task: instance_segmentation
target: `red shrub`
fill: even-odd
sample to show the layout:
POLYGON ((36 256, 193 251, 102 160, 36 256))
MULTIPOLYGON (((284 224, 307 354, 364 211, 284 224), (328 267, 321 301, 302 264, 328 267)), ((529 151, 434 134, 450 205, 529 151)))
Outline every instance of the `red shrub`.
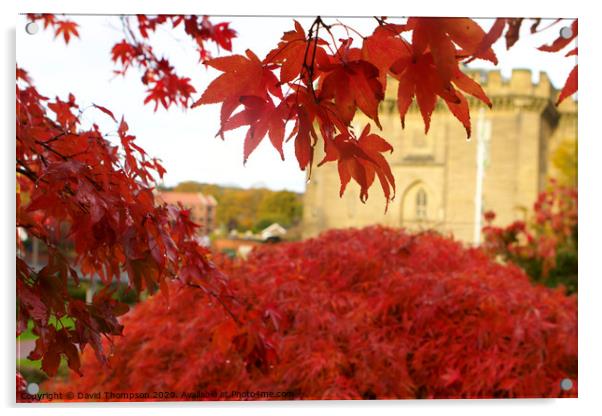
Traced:
POLYGON ((494 226, 495 214, 491 211, 484 214, 487 223, 483 230, 485 238, 483 249, 493 256, 504 261, 510 261, 524 269, 534 282, 541 283, 551 287, 562 286, 569 293, 577 292, 578 288, 578 194, 576 188, 559 185, 555 180, 551 180, 548 189, 540 193, 533 207, 534 214, 528 223, 516 221, 504 227, 494 226))
POLYGON ((115 340, 109 369, 100 365, 89 350, 83 355, 82 378, 74 374, 67 385, 46 386, 50 391, 97 392, 176 392, 170 399, 181 400, 183 392, 242 391, 294 392, 297 399, 528 397, 577 396, 577 298, 542 286, 533 287, 519 267, 496 264, 481 252, 435 234, 408 235, 401 231, 377 227, 358 230, 330 231, 318 238, 299 243, 279 244, 255 250, 247 261, 223 264, 224 271, 231 276, 236 300, 247 306, 245 321, 238 325, 201 291, 173 283, 169 302, 159 294, 139 305, 124 318, 124 336, 115 340), (274 345, 275 353, 252 361, 248 353, 260 337, 264 346, 274 345), (570 377, 575 387, 566 393, 561 390, 560 381, 570 377))

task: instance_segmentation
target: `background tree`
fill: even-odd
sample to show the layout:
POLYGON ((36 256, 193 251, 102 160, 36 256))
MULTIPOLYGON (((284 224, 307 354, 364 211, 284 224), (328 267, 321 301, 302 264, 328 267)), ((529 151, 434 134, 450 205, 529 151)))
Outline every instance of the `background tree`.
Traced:
POLYGON ((302 195, 289 191, 274 191, 264 188, 258 188, 246 189, 187 181, 177 185, 172 189, 177 192, 199 192, 214 196, 218 202, 218 206, 216 219, 219 225, 229 230, 236 229, 240 231, 252 230, 256 232, 261 230, 273 223, 277 222, 286 227, 294 226, 300 222, 302 213, 302 195))
POLYGON ((302 210, 302 205, 300 195, 289 191, 278 192, 267 194, 261 201, 258 207, 257 214, 257 221, 254 227, 256 231, 260 231, 272 223, 278 223, 286 228, 297 224, 301 220, 302 210))
POLYGON ((578 183, 578 145, 577 140, 565 139, 557 146, 552 155, 552 164, 560 173, 558 180, 563 185, 576 187, 578 183))

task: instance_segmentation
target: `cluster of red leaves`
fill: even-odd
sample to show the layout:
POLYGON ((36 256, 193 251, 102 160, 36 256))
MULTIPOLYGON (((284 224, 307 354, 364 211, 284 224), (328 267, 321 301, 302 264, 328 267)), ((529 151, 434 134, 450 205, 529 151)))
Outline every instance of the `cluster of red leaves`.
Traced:
MULTIPOLYGON (((491 107, 491 102, 479 84, 462 72, 460 65, 479 58, 497 64, 497 59, 491 47, 501 34, 507 22, 511 29, 507 35, 508 46, 518 39, 519 19, 499 19, 488 34, 470 18, 409 18, 405 24, 393 24, 378 18, 379 25, 370 36, 361 36, 361 47, 353 47, 352 29, 340 23, 327 24, 318 16, 307 32, 296 20, 294 30, 284 33, 280 43, 262 60, 249 50, 244 55, 236 55, 208 60, 207 64, 223 73, 210 84, 193 107, 204 104, 221 103, 221 127, 217 135, 242 126, 248 126, 244 144, 244 161, 267 135, 281 158, 287 123, 294 125, 287 140, 294 138, 296 157, 302 170, 311 169, 318 132, 323 139, 326 157, 322 162, 337 161, 341 179, 341 195, 351 177, 360 185, 360 198, 365 201, 368 190, 377 176, 387 201, 395 197, 395 183, 382 153, 394 150, 383 138, 373 133, 370 142, 379 144, 366 150, 366 141, 353 132, 352 121, 357 111, 361 111, 380 128, 379 105, 384 99, 387 77, 398 79, 397 103, 402 125, 410 105, 416 100, 428 133, 432 114, 438 99, 442 99, 452 113, 463 125, 469 138, 471 134, 469 106, 465 94, 471 95, 491 107), (335 41, 334 28, 341 26, 347 31, 347 37, 335 41), (328 34, 332 42, 320 37, 320 33, 328 34)), ((568 89, 559 100, 570 94, 568 89)))
MULTIPOLYGON (((519 32, 525 18, 498 18, 484 38, 479 50, 484 50, 500 38, 505 28, 507 28, 505 36, 507 49, 511 48, 518 40, 519 32)), ((539 46, 538 50, 546 52, 559 52, 578 38, 578 20, 573 20, 570 26, 570 33, 566 36, 562 36, 562 31, 558 36, 551 44, 539 46)), ((569 74, 562 89, 559 94, 556 105, 577 92, 578 88, 578 66, 576 65, 569 74)), ((534 21, 529 29, 532 34, 556 26, 563 19, 557 19, 543 28, 539 28, 542 19, 533 19, 534 21)), ((575 47, 566 53, 565 57, 577 56, 579 48, 575 47)))
POLYGON ((430 233, 411 235, 399 230, 373 227, 359 230, 329 231, 316 239, 264 247, 253 251, 248 259, 220 265, 231 276, 234 296, 251 311, 248 316, 271 331, 270 339, 276 354, 267 361, 250 362, 244 354, 250 347, 246 318, 238 325, 214 313, 210 297, 174 282, 170 301, 158 296, 148 299, 123 318, 124 336, 115 342, 114 354, 105 368, 88 353, 83 358, 84 377, 73 376, 66 384, 53 381, 43 387, 48 391, 109 391, 129 393, 172 391, 171 400, 203 400, 190 394, 216 391, 293 392, 295 399, 363 399, 534 397, 576 397, 577 389, 561 391, 560 380, 577 378, 577 298, 542 286, 532 286, 525 274, 513 265, 499 265, 478 249, 468 249, 453 240, 430 233))
POLYGON ((206 48, 206 42, 211 41, 228 52, 232 49, 231 39, 236 36, 236 32, 229 28, 229 23, 224 22, 213 25, 207 16, 200 18, 194 15, 187 16, 181 15, 161 15, 154 17, 143 15, 137 15, 137 36, 132 24, 128 18, 122 19, 125 38, 114 46, 111 53, 113 62, 121 65, 121 69, 114 71, 123 76, 132 65, 143 71, 142 82, 147 88, 147 96, 143 103, 155 102, 155 112, 160 104, 166 109, 173 104, 178 104, 186 109, 192 94, 196 91, 190 83, 190 78, 177 76, 173 67, 165 57, 158 58, 149 42, 149 34, 155 32, 160 25, 170 24, 172 30, 181 25, 185 33, 193 40, 200 56, 200 60, 204 60, 210 57, 210 53, 206 48))
MULTIPOLYGON (((491 107, 491 103, 479 84, 461 71, 460 64, 482 59, 497 64, 497 59, 491 47, 501 36, 507 26, 506 43, 509 49, 518 39, 523 18, 499 18, 487 34, 474 20, 467 18, 409 18, 405 24, 390 24, 383 18, 376 18, 379 25, 370 36, 363 36, 340 22, 328 25, 318 16, 307 33, 297 21, 294 30, 284 33, 280 42, 262 61, 250 50, 246 54, 208 60, 203 62, 224 73, 213 81, 193 105, 222 103, 220 136, 226 131, 249 125, 244 144, 244 161, 267 135, 282 158, 287 123, 294 124, 287 140, 294 137, 295 153, 301 169, 311 170, 318 130, 323 139, 327 156, 322 162, 337 161, 341 178, 341 195, 351 177, 360 185, 360 200, 364 201, 374 180, 377 176, 388 204, 395 197, 395 183, 388 164, 381 153, 394 149, 373 132, 371 142, 380 142, 368 152, 353 130, 351 123, 358 109, 381 128, 378 116, 379 104, 383 101, 387 76, 398 80, 397 102, 402 125, 410 105, 416 100, 428 132, 432 115, 438 99, 443 99, 452 114, 461 122, 470 137, 471 131, 469 107, 465 94, 472 95, 491 107), (361 48, 352 47, 352 30, 362 38, 361 48), (334 27, 343 27, 347 36, 335 41, 334 27), (320 36, 320 30, 329 35, 328 41, 320 36)), ((167 59, 156 57, 148 36, 161 25, 171 22, 171 27, 183 26, 185 33, 195 41, 201 60, 210 58, 204 42, 211 41, 226 50, 231 51, 231 39, 236 35, 227 23, 212 24, 207 17, 172 15, 147 16, 137 15, 137 31, 128 17, 123 17, 124 39, 112 48, 112 60, 122 66, 116 73, 124 74, 131 65, 143 70, 142 82, 148 87, 145 103, 154 102, 156 111, 160 103, 165 108, 176 103, 186 108, 195 90, 188 78, 178 76, 167 59)), ((557 52, 577 37, 577 20, 572 23, 572 35, 567 39, 560 37, 550 45, 539 47, 542 51, 557 52)), ((558 99, 558 103, 577 91, 577 66, 571 72, 558 99)), ((53 15, 30 15, 31 19, 45 19, 45 26, 58 22, 53 15)), ((71 31, 68 26, 58 26, 67 41, 71 31)), ((535 19, 530 32, 537 32, 541 19, 535 19)), ((576 47, 565 56, 577 55, 576 47)))
MULTIPOLYGON (((361 186, 360 197, 363 201, 367 198, 367 191, 377 176, 388 202, 395 196, 395 183, 388 164, 381 153, 394 150, 383 138, 373 133, 368 136, 369 128, 364 126, 362 135, 357 137, 350 125, 358 109, 371 119, 379 128, 378 107, 384 99, 385 85, 388 75, 399 79, 398 100, 402 121, 415 96, 422 113, 427 131, 437 98, 443 98, 452 112, 463 124, 470 136, 469 106, 461 90, 491 104, 478 84, 462 73, 459 67, 460 60, 473 56, 485 33, 472 19, 442 19, 410 18, 406 25, 387 24, 383 19, 372 35, 364 38, 360 48, 352 47, 352 38, 341 39, 337 46, 332 30, 338 24, 328 25, 318 17, 307 33, 297 21, 293 31, 286 32, 277 46, 262 61, 252 52, 209 60, 207 64, 224 73, 211 83, 193 107, 202 104, 222 103, 220 135, 229 130, 245 125, 249 125, 244 144, 245 160, 267 134, 282 158, 282 146, 285 139, 285 127, 290 122, 294 123, 289 139, 294 137, 296 156, 301 169, 311 169, 315 145, 318 139, 317 129, 324 140, 326 156, 322 162, 337 161, 341 178, 341 195, 351 177, 361 186), (332 45, 318 35, 323 29, 332 37, 332 45), (407 31, 413 31, 411 44, 400 35, 407 31), (242 111, 234 113, 242 105, 242 111)), ((494 52, 489 48, 477 57, 496 62, 494 52)))
MULTIPOLYGON (((195 15, 161 15, 153 17, 145 15, 137 15, 135 24, 131 22, 132 18, 125 16, 121 18, 124 35, 124 39, 114 45, 111 51, 111 58, 115 64, 120 64, 120 69, 114 71, 119 75, 124 75, 130 67, 134 67, 143 72, 141 80, 147 90, 147 95, 143 103, 153 102, 155 112, 160 104, 166 109, 172 105, 179 105, 184 108, 188 107, 191 96, 196 91, 190 82, 190 78, 177 75, 174 68, 167 58, 157 56, 150 43, 149 35, 156 31, 161 25, 169 25, 170 31, 182 26, 184 32, 193 42, 200 56, 200 61, 212 57, 206 45, 207 42, 212 42, 219 47, 231 52, 233 39, 237 33, 229 27, 229 23, 225 22, 213 24, 207 16, 200 17, 195 15)), ((51 14, 28 14, 29 21, 43 20, 45 29, 50 26, 55 30, 55 36, 63 35, 67 44, 71 36, 79 36, 76 23, 68 20, 61 20, 51 14)))
POLYGON ((163 174, 164 170, 157 160, 148 157, 144 150, 137 146, 124 120, 118 122, 108 109, 94 104, 90 108, 96 109, 115 120, 119 145, 111 144, 95 124, 88 128, 82 128, 80 118, 82 111, 71 94, 66 102, 58 98, 51 100, 39 94, 24 70, 17 67, 16 105, 16 156, 17 190, 16 222, 17 230, 25 230, 29 238, 37 238, 48 251, 47 265, 35 270, 27 261, 19 232, 16 278, 18 315, 17 336, 26 329, 29 321, 33 323, 33 333, 37 336, 35 349, 28 357, 33 360, 42 359, 42 369, 49 375, 55 375, 62 356, 66 356, 70 369, 80 372, 79 355, 86 345, 91 345, 100 361, 107 359, 100 337, 121 334, 123 327, 116 318, 129 309, 114 299, 108 284, 127 275, 130 285, 137 291, 167 288, 165 281, 174 277, 217 294, 222 290, 221 278, 207 258, 207 250, 196 239, 196 225, 191 221, 189 212, 174 206, 156 205, 153 193, 154 178, 163 174), (104 288, 96 293, 91 304, 70 297, 67 289, 69 281, 78 285, 82 277, 101 280, 104 288), (74 320, 74 327, 69 329, 60 323, 65 316, 74 320))
POLYGON ((28 14, 27 17, 30 22, 42 21, 44 30, 50 27, 54 32, 56 37, 62 36, 66 44, 68 44, 72 37, 79 37, 79 33, 77 29, 79 25, 71 20, 58 18, 55 14, 28 14))
MULTIPOLYGON (((492 211, 485 213, 485 219, 488 223, 483 229, 485 240, 483 246, 486 251, 495 256, 521 264, 528 262, 535 262, 541 265, 541 272, 536 276, 531 276, 536 280, 544 280, 549 277, 550 273, 557 265, 557 256, 559 249, 569 249, 576 252, 577 248, 577 238, 576 233, 578 222, 578 191, 572 187, 558 185, 553 179, 548 189, 540 194, 534 204, 534 217, 528 225, 523 221, 516 221, 505 227, 493 226, 495 215, 492 211)), ((575 282, 568 282, 572 286, 576 286, 576 274, 570 277, 575 282)))

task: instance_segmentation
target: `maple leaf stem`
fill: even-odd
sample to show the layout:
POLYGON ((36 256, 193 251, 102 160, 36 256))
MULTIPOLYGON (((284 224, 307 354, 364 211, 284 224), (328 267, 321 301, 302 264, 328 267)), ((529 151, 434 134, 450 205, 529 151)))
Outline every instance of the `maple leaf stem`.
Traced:
POLYGON ((67 133, 64 132, 62 132, 48 140, 44 141, 44 143, 51 143, 59 139, 67 133))
MULTIPOLYGON (((16 168, 16 172, 25 176, 31 180, 32 182, 37 183, 38 179, 39 179, 37 175, 36 175, 30 170, 23 165, 24 167, 19 168, 19 167, 16 168)), ((18 160, 17 162, 22 162, 18 160)))
POLYGON ((549 24, 545 26, 542 28, 538 28, 537 19, 532 19, 537 21, 533 24, 531 29, 531 33, 538 33, 544 31, 553 26, 562 20, 561 18, 557 18, 549 24))
POLYGON ((242 322, 236 317, 230 308, 226 305, 221 296, 216 293, 210 289, 206 287, 190 282, 186 282, 187 286, 203 290, 216 299, 228 314, 234 321, 238 326, 242 326, 242 322))
POLYGON ((136 38, 130 25, 129 20, 127 16, 122 16, 121 19, 122 24, 124 32, 124 36, 130 36, 130 39, 128 39, 128 42, 132 44, 137 44, 139 43, 136 38))
MULTIPOLYGON (((318 22, 316 28, 315 36, 314 45, 311 64, 311 72, 312 80, 313 82, 313 78, 315 67, 314 69, 315 63, 316 54, 318 47, 318 39, 320 24, 321 20, 318 16, 318 22)), ((312 87, 313 89, 313 84, 312 87)))
MULTIPOLYGON (((87 150, 82 151, 72 155, 66 156, 50 146, 45 142, 40 141, 36 139, 36 142, 49 151, 55 154, 61 158, 65 161, 67 161, 81 154, 86 154, 87 150)), ((88 175, 83 176, 98 190, 102 190, 102 186, 95 180, 88 175)))
POLYGON ((386 25, 385 17, 383 17, 373 16, 376 21, 377 21, 380 26, 382 26, 386 25))
POLYGON ((50 146, 45 142, 38 140, 34 141, 49 151, 53 153, 58 156, 65 161, 69 160, 68 159, 68 157, 59 152, 55 149, 50 146))
MULTIPOLYGON (((318 38, 320 25, 322 21, 319 15, 314 21, 311 26, 308 32, 307 40, 307 44, 305 49, 303 61, 303 69, 307 72, 308 78, 307 85, 310 90, 315 101, 317 102, 317 96, 313 85, 314 69, 316 52, 318 44, 318 38), (311 65, 307 66, 307 60, 310 46, 312 42, 312 37, 314 40, 314 49, 312 54, 312 58, 311 65), (314 33, 314 26, 315 28, 315 36, 314 33)), ((301 78, 303 78, 303 74, 301 74, 301 78)))
POLYGON ((48 167, 48 165, 49 165, 47 160, 45 156, 41 154, 38 155, 39 158, 42 162, 44 166, 44 167, 48 167))
POLYGON ((335 52, 332 52, 332 49, 328 48, 330 49, 332 54, 335 55, 335 54, 338 55, 339 59, 343 59, 339 50, 339 47, 337 47, 336 41, 334 36, 331 30, 331 26, 324 26, 329 34, 332 40, 334 49, 335 52))
MULTIPOLYGON (((50 183, 46 179, 37 175, 26 166, 21 160, 16 161, 23 166, 21 168, 17 167, 16 172, 23 175, 29 179, 35 184, 39 182, 50 183)), ((87 213, 89 212, 88 208, 84 206, 81 202, 78 202, 78 207, 79 205, 83 212, 87 213)), ((70 188, 66 187, 65 190, 69 195, 74 196, 75 194, 70 188)))

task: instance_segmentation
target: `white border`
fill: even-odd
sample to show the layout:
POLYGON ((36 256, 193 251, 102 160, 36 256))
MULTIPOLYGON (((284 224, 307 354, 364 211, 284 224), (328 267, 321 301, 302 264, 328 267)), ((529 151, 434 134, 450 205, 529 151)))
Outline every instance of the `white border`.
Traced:
POLYGON ((278 414, 332 413, 335 409, 350 415, 375 411, 392 414, 418 412, 422 414, 503 415, 510 413, 534 412, 549 415, 566 415, 570 413, 589 414, 602 407, 599 391, 602 347, 599 322, 602 312, 597 296, 602 296, 599 268, 601 263, 596 262, 601 227, 600 178, 602 136, 598 134, 601 90, 599 73, 600 63, 599 46, 601 22, 593 7, 574 0, 570 2, 482 1, 474 2, 459 0, 436 3, 432 1, 362 3, 352 5, 350 0, 326 1, 322 0, 246 2, 222 1, 216 2, 176 0, 117 1, 105 0, 99 2, 79 1, 19 0, 17 5, 12 2, 3 3, 3 41, 2 118, 5 134, 2 155, 2 223, 1 263, 5 272, 2 276, 5 317, 2 333, 2 368, 0 372, 2 405, 7 408, 6 414, 53 415, 107 414, 107 408, 131 413, 140 409, 147 415, 164 415, 167 408, 178 407, 178 412, 185 415, 209 411, 213 413, 278 414), (580 221, 579 374, 579 399, 559 400, 523 400, 425 401, 237 403, 177 404, 97 404, 84 407, 67 405, 15 407, 14 402, 14 278, 14 147, 14 100, 15 14, 28 11, 108 14, 123 13, 196 13, 238 15, 344 15, 348 16, 383 15, 395 16, 422 15, 488 17, 503 16, 556 17, 578 17, 580 21, 580 64, 579 119, 580 221))

